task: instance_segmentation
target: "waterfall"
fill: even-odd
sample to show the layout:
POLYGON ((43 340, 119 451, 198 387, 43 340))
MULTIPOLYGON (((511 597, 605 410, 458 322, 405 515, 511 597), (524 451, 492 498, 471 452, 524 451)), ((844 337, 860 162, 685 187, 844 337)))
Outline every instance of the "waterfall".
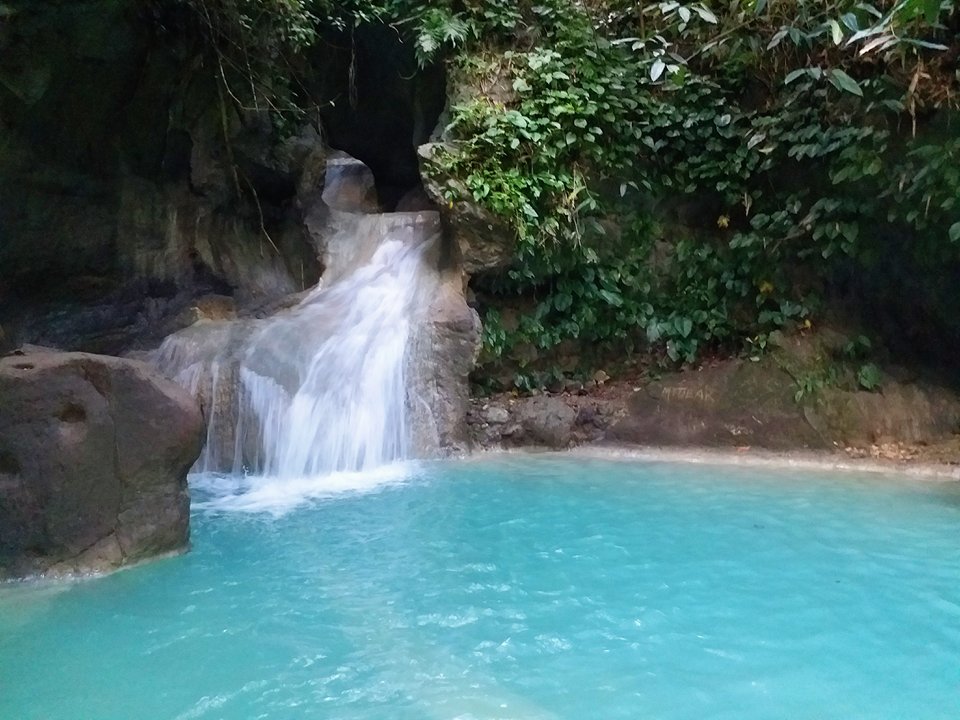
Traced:
POLYGON ((267 323, 252 342, 240 370, 240 381, 255 418, 259 418, 266 473, 284 476, 314 475, 343 470, 367 470, 408 455, 404 363, 425 243, 411 246, 392 233, 382 241, 370 261, 328 288, 317 291, 290 312, 267 323), (280 347, 300 354, 297 369, 298 386, 291 394, 270 376, 270 364, 280 347))
POLYGON ((411 456, 406 374, 412 337, 437 286, 434 250, 441 230, 436 212, 362 214, 330 210, 325 272, 320 284, 294 305, 267 318, 226 321, 200 321, 167 339, 153 358, 159 368, 201 397, 208 419, 207 443, 195 470, 260 473, 283 478, 314 476, 341 471, 364 471, 411 456))

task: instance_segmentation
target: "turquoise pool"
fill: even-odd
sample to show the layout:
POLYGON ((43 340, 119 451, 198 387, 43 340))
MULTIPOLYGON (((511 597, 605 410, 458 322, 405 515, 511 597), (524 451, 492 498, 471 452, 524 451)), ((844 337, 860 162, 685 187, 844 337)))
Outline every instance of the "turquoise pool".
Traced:
POLYGON ((192 552, 92 581, 0 586, 0 718, 7 720, 366 719, 611 718, 679 720, 825 719, 924 720, 960 718, 960 483, 907 480, 870 475, 530 455, 402 466, 380 475, 286 484, 213 477, 196 478, 192 552))

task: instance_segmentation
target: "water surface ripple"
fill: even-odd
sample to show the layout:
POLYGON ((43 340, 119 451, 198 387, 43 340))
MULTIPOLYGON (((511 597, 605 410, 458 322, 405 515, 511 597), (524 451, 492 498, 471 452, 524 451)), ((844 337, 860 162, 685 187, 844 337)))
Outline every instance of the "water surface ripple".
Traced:
POLYGON ((264 493, 262 484, 210 478, 195 483, 194 549, 186 555, 88 582, 0 587, 0 718, 49 720, 302 718, 371 719, 605 718, 681 720, 821 719, 864 720, 956 720, 960 709, 960 483, 904 481, 881 476, 584 459, 545 455, 406 466, 404 479, 386 472, 383 483, 336 481, 327 493, 305 483, 264 493))

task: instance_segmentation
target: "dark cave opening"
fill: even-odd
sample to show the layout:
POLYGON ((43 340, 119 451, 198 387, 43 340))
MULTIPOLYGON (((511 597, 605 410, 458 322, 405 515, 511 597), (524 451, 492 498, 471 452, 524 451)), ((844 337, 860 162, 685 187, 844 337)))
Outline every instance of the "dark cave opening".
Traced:
POLYGON ((364 25, 351 31, 325 37, 315 49, 310 61, 315 71, 309 73, 311 86, 306 89, 318 103, 327 141, 332 148, 344 151, 367 165, 374 175, 378 197, 384 210, 391 211, 405 204, 407 199, 422 192, 416 148, 429 140, 444 108, 446 100, 446 74, 442 62, 419 67, 411 42, 405 42, 396 29, 385 25, 364 25))

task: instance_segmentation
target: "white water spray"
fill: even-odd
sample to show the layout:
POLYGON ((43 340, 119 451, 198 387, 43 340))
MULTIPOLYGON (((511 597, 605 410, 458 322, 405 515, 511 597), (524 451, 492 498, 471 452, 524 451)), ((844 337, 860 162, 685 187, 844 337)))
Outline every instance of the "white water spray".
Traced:
POLYGON ((334 212, 337 231, 329 238, 325 279, 298 304, 267 319, 224 322, 202 321, 167 339, 155 358, 159 367, 202 398, 208 417, 208 440, 196 471, 251 472, 287 480, 369 470, 411 456, 405 371, 412 329, 436 282, 429 258, 439 232, 438 216, 432 212, 355 215, 334 212))
POLYGON ((405 403, 404 359, 424 245, 410 246, 392 236, 381 243, 371 261, 326 290, 317 291, 286 316, 266 325, 255 339, 241 368, 240 380, 254 414, 260 420, 266 473, 286 477, 371 469, 408 455, 405 403), (260 366, 261 357, 273 358, 277 348, 296 346, 305 341, 304 335, 323 329, 318 343, 307 343, 309 358, 298 370, 299 385, 291 397, 269 374, 269 366, 260 366))

